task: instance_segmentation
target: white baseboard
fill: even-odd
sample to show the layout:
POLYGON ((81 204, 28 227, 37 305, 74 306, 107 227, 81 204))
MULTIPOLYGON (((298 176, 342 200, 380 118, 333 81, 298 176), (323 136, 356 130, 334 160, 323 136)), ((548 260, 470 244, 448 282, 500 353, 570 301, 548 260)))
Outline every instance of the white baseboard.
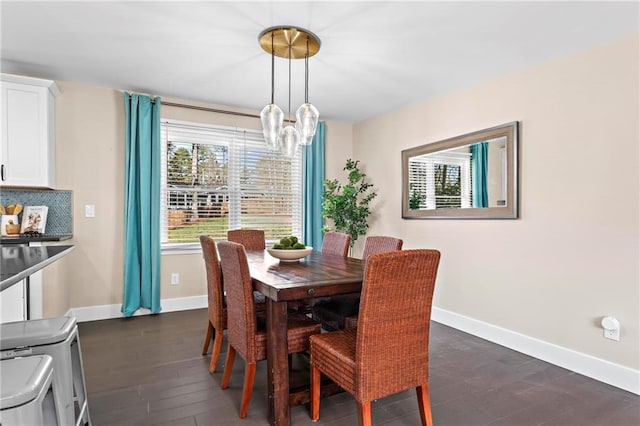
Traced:
MULTIPOLYGON (((528 355, 633 393, 640 395, 640 371, 553 344, 503 328, 449 311, 434 306, 432 310, 432 320, 528 355)), ((66 315, 76 316, 78 322, 82 322, 125 317, 121 312, 121 304, 113 304, 76 308, 71 308, 66 315)), ((207 308, 207 295, 198 296, 169 299, 162 299, 161 304, 163 313, 193 309, 207 308)), ((147 315, 151 314, 148 309, 142 308, 135 312, 134 316, 147 315)))
MULTIPOLYGON (((72 308, 67 312, 66 316, 75 316, 78 322, 82 322, 118 318, 123 318, 124 316, 121 311, 121 304, 114 304, 110 305, 101 305, 76 308, 72 308)), ((206 295, 198 296, 186 297, 161 300, 162 313, 194 309, 207 308, 208 304, 206 295)), ((149 315, 151 311, 145 308, 140 308, 134 314, 134 316, 149 315)))
POLYGON ((547 342, 487 323, 433 306, 431 319, 435 321, 528 355, 622 389, 640 395, 640 370, 636 370, 547 342))

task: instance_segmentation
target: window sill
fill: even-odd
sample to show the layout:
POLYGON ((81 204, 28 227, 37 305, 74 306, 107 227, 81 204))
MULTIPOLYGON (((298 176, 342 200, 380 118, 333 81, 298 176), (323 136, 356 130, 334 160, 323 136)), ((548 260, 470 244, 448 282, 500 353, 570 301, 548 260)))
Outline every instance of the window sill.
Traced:
POLYGON ((161 246, 161 255, 174 255, 191 254, 202 253, 202 251, 200 243, 163 243, 161 246))

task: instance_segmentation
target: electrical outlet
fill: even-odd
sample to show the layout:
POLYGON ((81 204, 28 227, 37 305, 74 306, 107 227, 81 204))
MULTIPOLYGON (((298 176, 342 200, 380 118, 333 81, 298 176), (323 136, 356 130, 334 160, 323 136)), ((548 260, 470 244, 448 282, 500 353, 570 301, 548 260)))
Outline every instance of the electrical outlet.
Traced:
POLYGON ((605 338, 617 341, 619 341, 620 337, 620 324, 619 320, 612 316, 607 316, 602 319, 601 324, 603 328, 603 334, 605 338))
POLYGON ((178 285, 179 283, 179 273, 172 273, 171 276, 171 285, 178 285))

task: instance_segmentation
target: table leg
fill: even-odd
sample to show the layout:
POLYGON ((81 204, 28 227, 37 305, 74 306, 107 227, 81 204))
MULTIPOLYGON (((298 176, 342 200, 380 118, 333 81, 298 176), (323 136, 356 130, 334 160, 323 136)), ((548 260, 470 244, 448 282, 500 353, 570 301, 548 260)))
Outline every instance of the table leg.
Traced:
POLYGON ((269 420, 271 425, 276 426, 290 426, 289 389, 288 343, 287 338, 287 302, 275 302, 267 297, 267 307, 266 311, 268 335, 267 340, 267 365, 268 371, 267 380, 269 404, 269 420))

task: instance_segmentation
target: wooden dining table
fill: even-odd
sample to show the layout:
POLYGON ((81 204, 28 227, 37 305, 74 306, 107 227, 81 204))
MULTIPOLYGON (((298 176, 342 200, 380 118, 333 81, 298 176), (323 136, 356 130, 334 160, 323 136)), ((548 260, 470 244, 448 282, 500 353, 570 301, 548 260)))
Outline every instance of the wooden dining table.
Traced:
POLYGON ((258 251, 247 251, 247 257, 254 289, 266 296, 267 350, 269 420, 271 425, 290 426, 290 396, 287 336, 287 305, 289 301, 296 301, 313 298, 360 292, 364 273, 364 263, 359 259, 324 254, 315 250, 308 256, 296 262, 284 262, 273 257, 265 250, 258 251))

